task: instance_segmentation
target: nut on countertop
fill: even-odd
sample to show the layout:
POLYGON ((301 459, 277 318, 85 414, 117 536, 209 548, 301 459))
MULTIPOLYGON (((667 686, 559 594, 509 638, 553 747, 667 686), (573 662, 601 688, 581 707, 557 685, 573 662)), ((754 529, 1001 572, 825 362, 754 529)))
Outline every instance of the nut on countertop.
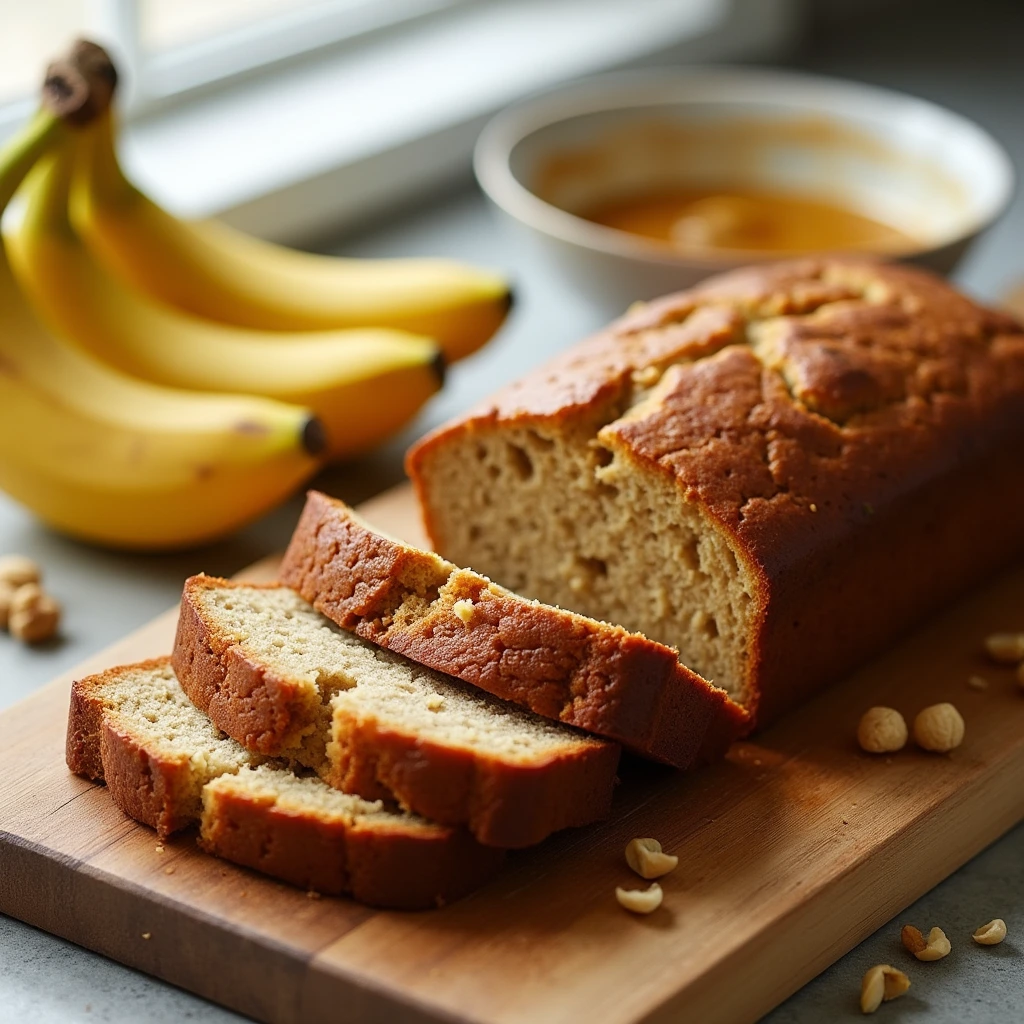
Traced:
POLYGON ((979 928, 971 935, 975 942, 982 945, 995 945, 1000 943, 1005 939, 1007 932, 1005 921, 1001 919, 994 919, 979 928))
POLYGON ((866 1014, 875 1012, 883 1001, 889 1001, 903 995, 911 986, 910 980, 905 973, 887 964, 881 964, 871 968, 863 975, 860 1004, 862 1012, 866 1014))
POLYGON ((907 924, 901 931, 901 939, 904 945, 918 960, 926 962, 942 959, 950 953, 951 945, 943 930, 938 927, 932 927, 926 939, 918 928, 907 924))

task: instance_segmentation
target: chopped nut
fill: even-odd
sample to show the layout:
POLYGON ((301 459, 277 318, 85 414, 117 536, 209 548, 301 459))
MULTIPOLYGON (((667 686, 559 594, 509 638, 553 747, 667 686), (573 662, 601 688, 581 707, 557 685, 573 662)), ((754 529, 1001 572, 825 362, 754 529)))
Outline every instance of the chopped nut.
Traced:
POLYGON ((145 932, 140 936, 145 940, 149 940, 151 937, 151 933, 149 932, 145 932))
POLYGON ((474 615, 474 607, 471 601, 464 599, 459 599, 452 606, 453 613, 464 623, 468 625, 471 621, 474 615))
POLYGON ((167 866, 164 870, 165 875, 171 875, 175 873, 175 866, 167 866))
POLYGON ((0 557, 0 580, 8 583, 15 588, 31 583, 38 583, 41 579, 41 569, 34 560, 22 555, 7 555, 0 557))
POLYGON ((989 686, 989 681, 984 677, 976 675, 971 675, 967 681, 967 686, 973 690, 982 691, 987 690, 989 686))
POLYGON ((1000 633, 988 636, 985 641, 985 646, 988 656, 994 661, 1001 664, 1015 665, 1024 662, 1024 633, 1000 633))
POLYGON ((655 882, 645 890, 627 890, 617 886, 615 891, 617 900, 622 907, 635 913, 648 914, 656 910, 661 905, 663 898, 663 892, 659 883, 655 882))
POLYGON ((861 718, 857 732, 857 738, 862 750, 873 753, 887 753, 902 749, 906 743, 908 734, 906 723, 902 715, 894 709, 885 707, 871 707, 861 718))
POLYGON ((647 388, 654 386, 661 378, 662 372, 657 366, 648 366, 632 372, 632 380, 637 386, 647 388))
POLYGON ((658 878, 674 870, 678 864, 678 856, 665 854, 659 841, 649 838, 635 838, 630 841, 625 850, 625 859, 631 869, 645 879, 653 879, 658 878))
POLYGON ((815 513, 818 511, 818 507, 817 507, 816 503, 811 503, 809 507, 812 512, 815 513))
POLYGON ((975 942, 982 945, 993 945, 1001 943, 1006 938, 1007 930, 1005 921, 1001 919, 995 919, 975 930, 972 936, 975 942))
POLYGON ((61 610, 58 602, 45 592, 35 583, 27 583, 17 588, 11 600, 8 621, 8 627, 12 635, 28 643, 36 643, 50 638, 56 631, 59 624, 61 610))
POLYGON ((903 944, 918 960, 927 962, 942 959, 950 953, 951 945, 947 937, 941 928, 933 926, 926 939, 916 927, 908 925, 903 927, 901 937, 903 944))
POLYGON ((951 703, 940 703, 924 708, 915 718, 913 728, 914 739, 920 747, 926 750, 939 753, 946 753, 958 747, 964 739, 965 727, 963 718, 951 703))
POLYGON ((883 1001, 889 1001, 903 995, 909 988, 911 983, 906 974, 887 964, 871 967, 863 976, 860 1005, 863 1013, 868 1014, 875 1012, 883 1001))

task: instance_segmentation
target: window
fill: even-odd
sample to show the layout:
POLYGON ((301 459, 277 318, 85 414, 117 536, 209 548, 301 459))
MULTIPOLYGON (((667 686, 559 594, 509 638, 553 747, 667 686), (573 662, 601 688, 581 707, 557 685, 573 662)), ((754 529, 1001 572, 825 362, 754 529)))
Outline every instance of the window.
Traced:
POLYGON ((125 83, 129 111, 136 112, 164 104, 177 97, 286 60, 453 7, 482 0, 35 0, 10 4, 4 15, 4 31, 0 36, 0 107, 17 101, 28 102, 38 88, 43 66, 75 37, 83 34, 110 47, 125 83))

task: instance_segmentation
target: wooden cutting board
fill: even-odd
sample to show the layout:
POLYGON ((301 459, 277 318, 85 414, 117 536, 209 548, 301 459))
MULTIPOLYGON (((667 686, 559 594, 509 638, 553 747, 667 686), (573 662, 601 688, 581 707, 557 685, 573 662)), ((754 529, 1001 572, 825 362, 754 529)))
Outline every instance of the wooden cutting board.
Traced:
MULTIPOLYGON (((421 913, 377 912, 341 899, 316 898, 202 854, 189 834, 159 845, 153 832, 124 818, 100 787, 69 775, 62 759, 69 676, 60 678, 0 717, 0 910, 261 1020, 277 1023, 473 1021, 482 1024, 612 1024, 682 1020, 736 1024, 758 1018, 1024 817, 1024 697, 1009 670, 987 665, 978 650, 988 632, 1024 626, 1024 567, 1017 568, 958 605, 889 654, 751 742, 736 745, 725 763, 688 776, 635 762, 626 766, 610 821, 557 835, 536 850, 515 853, 498 881, 445 910, 421 913), (852 738, 860 713, 871 704, 890 704, 911 718, 922 706, 942 700, 954 701, 967 720, 966 742, 950 757, 909 750, 885 758, 862 754, 852 738), (614 887, 642 885, 624 865, 623 847, 633 836, 653 836, 681 857, 679 869, 664 879, 665 904, 649 918, 627 914, 614 900, 614 887), (991 682, 984 692, 967 687, 973 673, 991 682)), ((173 634, 171 612, 80 667, 75 674, 167 652, 173 634)), ((400 488, 362 508, 378 526, 413 541, 422 540, 409 491, 400 488)), ((274 563, 265 561, 247 575, 268 578, 274 563)))

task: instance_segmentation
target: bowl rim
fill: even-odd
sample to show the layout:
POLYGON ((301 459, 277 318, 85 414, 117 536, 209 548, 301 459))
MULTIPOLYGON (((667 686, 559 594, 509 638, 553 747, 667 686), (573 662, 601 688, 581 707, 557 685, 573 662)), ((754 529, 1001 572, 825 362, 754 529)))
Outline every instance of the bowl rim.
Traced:
POLYGON ((843 78, 792 71, 728 65, 711 65, 619 71, 587 77, 529 96, 497 114, 484 126, 473 151, 474 174, 487 197, 507 214, 539 232, 577 246, 615 256, 667 266, 698 265, 713 270, 747 262, 825 254, 820 251, 762 253, 751 249, 717 249, 712 253, 674 251, 656 241, 587 220, 546 201, 521 183, 510 168, 513 149, 531 134, 559 122, 587 115, 637 107, 674 106, 687 100, 681 95, 665 95, 666 87, 714 89, 693 100, 718 101, 765 98, 807 105, 808 111, 829 116, 826 103, 840 122, 844 111, 867 105, 877 111, 899 107, 902 115, 943 120, 973 139, 992 167, 996 183, 991 200, 964 230, 940 240, 885 253, 858 254, 888 260, 928 255, 971 239, 996 222, 1012 202, 1016 189, 1015 165, 1003 145, 986 129, 968 117, 935 103, 903 92, 843 78), (816 102, 806 104, 809 86, 816 102))

